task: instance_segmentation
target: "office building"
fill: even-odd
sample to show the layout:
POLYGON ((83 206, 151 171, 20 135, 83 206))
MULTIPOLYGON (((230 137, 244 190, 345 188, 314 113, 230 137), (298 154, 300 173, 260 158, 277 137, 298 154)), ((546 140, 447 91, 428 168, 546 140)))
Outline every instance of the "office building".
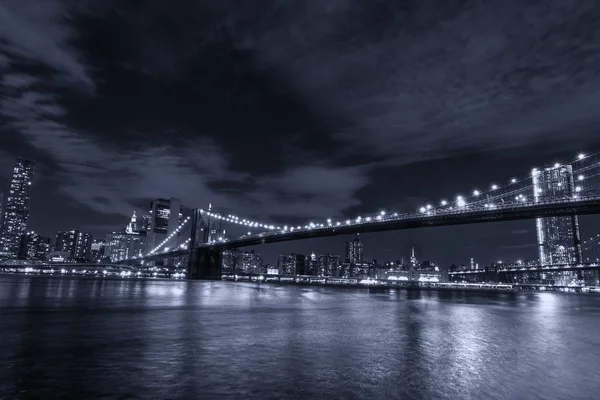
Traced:
POLYGON ((78 231, 73 230, 71 231, 61 231, 57 232, 54 249, 55 252, 66 253, 73 257, 75 253, 77 242, 78 231))
POLYGON ((131 259, 135 257, 142 257, 146 246, 144 236, 134 232, 129 233, 127 232, 114 232, 106 235, 104 247, 103 258, 107 258, 112 262, 114 262, 131 259))
MULTIPOLYGON (((151 202, 150 206, 148 228, 146 236, 146 253, 150 252, 162 243, 169 235, 175 231, 182 221, 183 215, 183 208, 179 199, 172 198, 170 199, 157 199, 151 202)), ((174 246, 180 245, 179 241, 180 235, 175 235, 174 246)), ((181 238, 181 242, 185 241, 188 238, 181 238)))
POLYGON ((16 162, 13 171, 10 188, 7 198, 2 225, 0 241, 0 252, 3 256, 11 258, 17 258, 20 249, 21 237, 26 234, 27 223, 29 216, 29 208, 31 187, 34 175, 35 162, 19 158, 16 162))
POLYGON ((302 254, 290 254, 288 255, 280 255, 278 259, 278 263, 277 268, 280 275, 287 275, 291 276, 300 275, 307 275, 309 271, 308 270, 308 265, 306 256, 302 254))
POLYGON ((95 262, 102 260, 104 258, 105 250, 105 241, 103 240, 98 240, 94 239, 92 242, 91 246, 91 250, 90 259, 95 262))
POLYGON ((265 272, 263 269, 263 260, 260 254, 254 252, 254 250, 250 250, 252 251, 238 252, 235 257, 235 270, 236 272, 257 274, 261 274, 265 272))
POLYGON ((51 239, 32 232, 27 232, 21 239, 18 258, 22 260, 43 261, 47 260, 51 251, 51 239))
MULTIPOLYGON (((536 219, 537 240, 539 253, 539 258, 541 265, 553 265, 582 263, 582 256, 578 220, 578 216, 563 216, 559 217, 545 217, 536 219)), ((558 165, 542 170, 534 169, 532 173, 534 196, 535 202, 551 201, 560 198, 571 198, 578 195, 581 188, 576 186, 573 177, 573 170, 571 165, 558 165)))
POLYGON ((91 234, 85 232, 81 232, 77 230, 72 230, 70 231, 60 231, 57 233, 54 252, 59 253, 63 258, 67 258, 74 261, 91 261, 91 249, 93 238, 91 234))
POLYGON ((354 240, 346 242, 346 263, 355 264, 362 263, 363 259, 363 244, 359 236, 357 235, 354 240))
POLYGON ((78 232, 76 245, 75 246, 74 259, 81 261, 91 261, 91 248, 93 241, 93 237, 90 233, 82 232, 78 232))
POLYGON ((317 256, 317 270, 319 276, 328 276, 337 277, 341 276, 340 261, 340 255, 334 255, 326 254, 317 256))

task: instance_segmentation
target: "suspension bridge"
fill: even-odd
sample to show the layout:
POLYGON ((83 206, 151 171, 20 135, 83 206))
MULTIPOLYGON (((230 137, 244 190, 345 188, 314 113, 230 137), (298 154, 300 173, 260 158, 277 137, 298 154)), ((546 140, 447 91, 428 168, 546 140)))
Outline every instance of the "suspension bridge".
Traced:
MULTIPOLYGON (((192 215, 182 220, 180 225, 159 244, 141 257, 123 260, 118 263, 132 263, 149 262, 178 257, 185 257, 188 268, 188 279, 220 279, 223 250, 240 248, 253 245, 331 236, 430 227, 580 215, 600 214, 600 153, 580 154, 566 163, 557 163, 541 168, 534 168, 522 177, 511 177, 502 182, 491 182, 487 188, 473 189, 430 203, 415 206, 413 211, 379 211, 350 218, 321 218, 301 224, 282 224, 214 211, 211 207, 193 210, 192 215), (231 237, 214 228, 215 223, 236 226, 248 232, 242 235, 231 237)), ((590 242, 588 248, 595 249, 590 242)))

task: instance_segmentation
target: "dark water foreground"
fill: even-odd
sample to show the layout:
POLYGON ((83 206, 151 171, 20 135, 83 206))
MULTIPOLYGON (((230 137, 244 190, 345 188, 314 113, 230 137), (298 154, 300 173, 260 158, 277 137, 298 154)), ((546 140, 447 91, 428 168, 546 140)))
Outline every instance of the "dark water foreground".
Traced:
POLYGON ((97 399, 454 399, 598 399, 598 369, 600 365, 600 297, 551 293, 398 291, 340 289, 225 282, 123 281, 12 277, 0 277, 0 399, 97 399))

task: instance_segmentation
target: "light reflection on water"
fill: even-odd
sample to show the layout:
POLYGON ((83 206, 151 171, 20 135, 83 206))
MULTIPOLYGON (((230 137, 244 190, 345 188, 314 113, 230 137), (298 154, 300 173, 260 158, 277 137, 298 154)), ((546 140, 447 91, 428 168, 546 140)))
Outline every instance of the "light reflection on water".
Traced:
POLYGON ((505 399, 596 399, 596 370, 600 362, 600 297, 546 293, 483 293, 317 288, 244 283, 1 277, 0 282, 0 399, 24 398, 27 394, 44 398, 106 398, 191 399, 195 398, 260 399, 278 398, 505 399))

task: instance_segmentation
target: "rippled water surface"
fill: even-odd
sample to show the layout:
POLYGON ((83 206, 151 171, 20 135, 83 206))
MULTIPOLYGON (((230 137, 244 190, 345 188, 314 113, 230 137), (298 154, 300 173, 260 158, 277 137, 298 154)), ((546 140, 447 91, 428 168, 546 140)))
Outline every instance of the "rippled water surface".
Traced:
POLYGON ((131 281, 12 277, 0 277, 0 398, 131 399, 521 399, 597 399, 600 362, 600 296, 544 293, 538 294, 363 290, 221 282, 131 281))

